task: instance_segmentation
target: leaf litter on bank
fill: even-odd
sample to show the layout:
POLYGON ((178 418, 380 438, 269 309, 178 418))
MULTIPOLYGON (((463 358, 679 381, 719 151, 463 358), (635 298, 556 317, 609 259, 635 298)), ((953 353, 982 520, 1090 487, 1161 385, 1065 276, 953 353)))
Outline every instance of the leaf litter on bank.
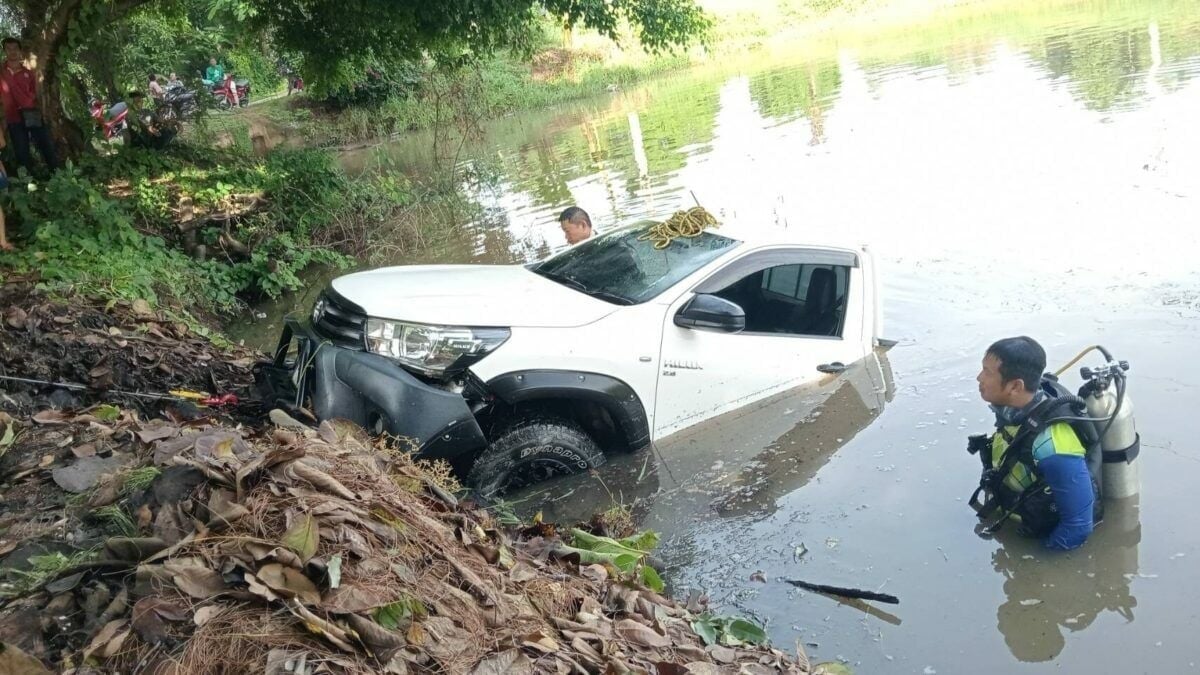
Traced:
MULTIPOLYGON (((188 673, 272 672, 299 673, 682 672, 701 665, 765 672, 807 672, 781 651, 743 641, 713 656, 692 626, 696 613, 664 597, 662 580, 647 560, 658 535, 611 538, 608 530, 562 530, 543 523, 519 536, 490 513, 459 496, 444 467, 411 461, 407 448, 368 437, 348 425, 326 424, 316 431, 277 413, 280 429, 245 421, 241 428, 169 406, 160 418, 139 403, 86 392, 65 409, 39 410, 34 386, 15 419, 0 419, 17 440, 10 448, 30 442, 30 457, 49 456, 51 466, 76 461, 73 449, 92 444, 82 459, 128 458, 131 463, 96 480, 75 512, 112 504, 130 517, 136 535, 95 539, 97 552, 76 563, 68 549, 25 595, 0 608, 0 626, 51 609, 76 627, 61 634, 42 621, 21 648, 46 664, 93 674, 127 672, 188 673), (81 415, 68 410, 98 403, 81 415)), ((0 367, 12 373, 24 349, 33 378, 61 382, 112 381, 108 386, 161 392, 209 390, 212 378, 232 388, 249 385, 249 358, 238 364, 175 323, 160 320, 144 306, 54 308, 36 299, 1 330, 0 367)), ((57 491, 48 470, 20 478, 57 491)))

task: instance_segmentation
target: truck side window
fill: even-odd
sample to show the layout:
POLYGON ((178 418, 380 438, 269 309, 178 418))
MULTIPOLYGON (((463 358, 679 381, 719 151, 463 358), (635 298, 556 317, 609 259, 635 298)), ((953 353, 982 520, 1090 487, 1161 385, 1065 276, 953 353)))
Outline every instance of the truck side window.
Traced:
POLYGON ((847 303, 849 271, 848 267, 836 265, 793 264, 773 267, 748 275, 715 294, 741 306, 746 314, 746 332, 832 337, 840 337, 847 303))

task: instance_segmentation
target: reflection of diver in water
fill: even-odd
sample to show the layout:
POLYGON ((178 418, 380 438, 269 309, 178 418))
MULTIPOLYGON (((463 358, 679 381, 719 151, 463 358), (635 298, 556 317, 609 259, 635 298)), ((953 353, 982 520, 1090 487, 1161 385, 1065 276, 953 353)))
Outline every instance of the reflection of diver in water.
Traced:
POLYGON ((1093 535, 1086 555, 1076 554, 1069 558, 1054 558, 1051 564, 1036 543, 1020 537, 1010 530, 996 537, 1003 545, 993 553, 992 565, 1003 577, 1006 600, 997 610, 998 627, 1011 653, 1022 662, 1044 662, 1056 658, 1066 645, 1065 631, 1076 632, 1088 628, 1103 611, 1113 611, 1132 623, 1137 602, 1130 589, 1130 581, 1138 572, 1138 545, 1141 537, 1137 497, 1107 503, 1105 522, 1093 535))

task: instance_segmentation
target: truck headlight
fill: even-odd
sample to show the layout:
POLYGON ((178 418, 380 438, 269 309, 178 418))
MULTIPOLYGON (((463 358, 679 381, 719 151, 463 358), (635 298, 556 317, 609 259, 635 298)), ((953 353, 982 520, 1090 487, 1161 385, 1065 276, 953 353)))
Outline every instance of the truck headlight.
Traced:
POLYGON ((504 343, 512 333, 506 328, 484 328, 436 326, 372 318, 368 318, 366 324, 366 342, 368 351, 394 359, 404 366, 424 374, 437 377, 456 374, 478 361, 504 343))

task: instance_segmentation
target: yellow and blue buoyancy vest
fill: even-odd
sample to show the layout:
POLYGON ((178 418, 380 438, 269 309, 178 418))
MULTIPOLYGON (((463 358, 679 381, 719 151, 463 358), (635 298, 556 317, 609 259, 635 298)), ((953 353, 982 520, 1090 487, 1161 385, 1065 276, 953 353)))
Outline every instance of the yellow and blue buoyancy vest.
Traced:
MULTIPOLYGON (((1059 454, 1085 457, 1086 449, 1071 425, 1065 421, 1052 421, 1035 434, 1024 433, 1024 439, 1017 438, 1023 425, 1029 422, 1029 414, 1039 412, 1044 395, 1039 392, 1038 397, 1023 409, 999 408, 995 410, 997 418, 997 431, 993 435, 991 445, 991 467, 1002 468, 1009 450, 1025 455, 1018 457, 1002 480, 1004 486, 1017 495, 1035 483, 1033 470, 1038 462, 1053 454, 1059 454), (1031 449, 1027 454, 1022 452, 1027 443, 1031 449), (1014 440, 1018 440, 1018 447, 1010 447, 1014 440), (1033 435, 1032 443, 1027 439, 1033 435)), ((1044 416, 1053 420, 1054 415, 1035 415, 1035 419, 1044 416)), ((1052 400, 1047 406, 1057 407, 1052 400)))

